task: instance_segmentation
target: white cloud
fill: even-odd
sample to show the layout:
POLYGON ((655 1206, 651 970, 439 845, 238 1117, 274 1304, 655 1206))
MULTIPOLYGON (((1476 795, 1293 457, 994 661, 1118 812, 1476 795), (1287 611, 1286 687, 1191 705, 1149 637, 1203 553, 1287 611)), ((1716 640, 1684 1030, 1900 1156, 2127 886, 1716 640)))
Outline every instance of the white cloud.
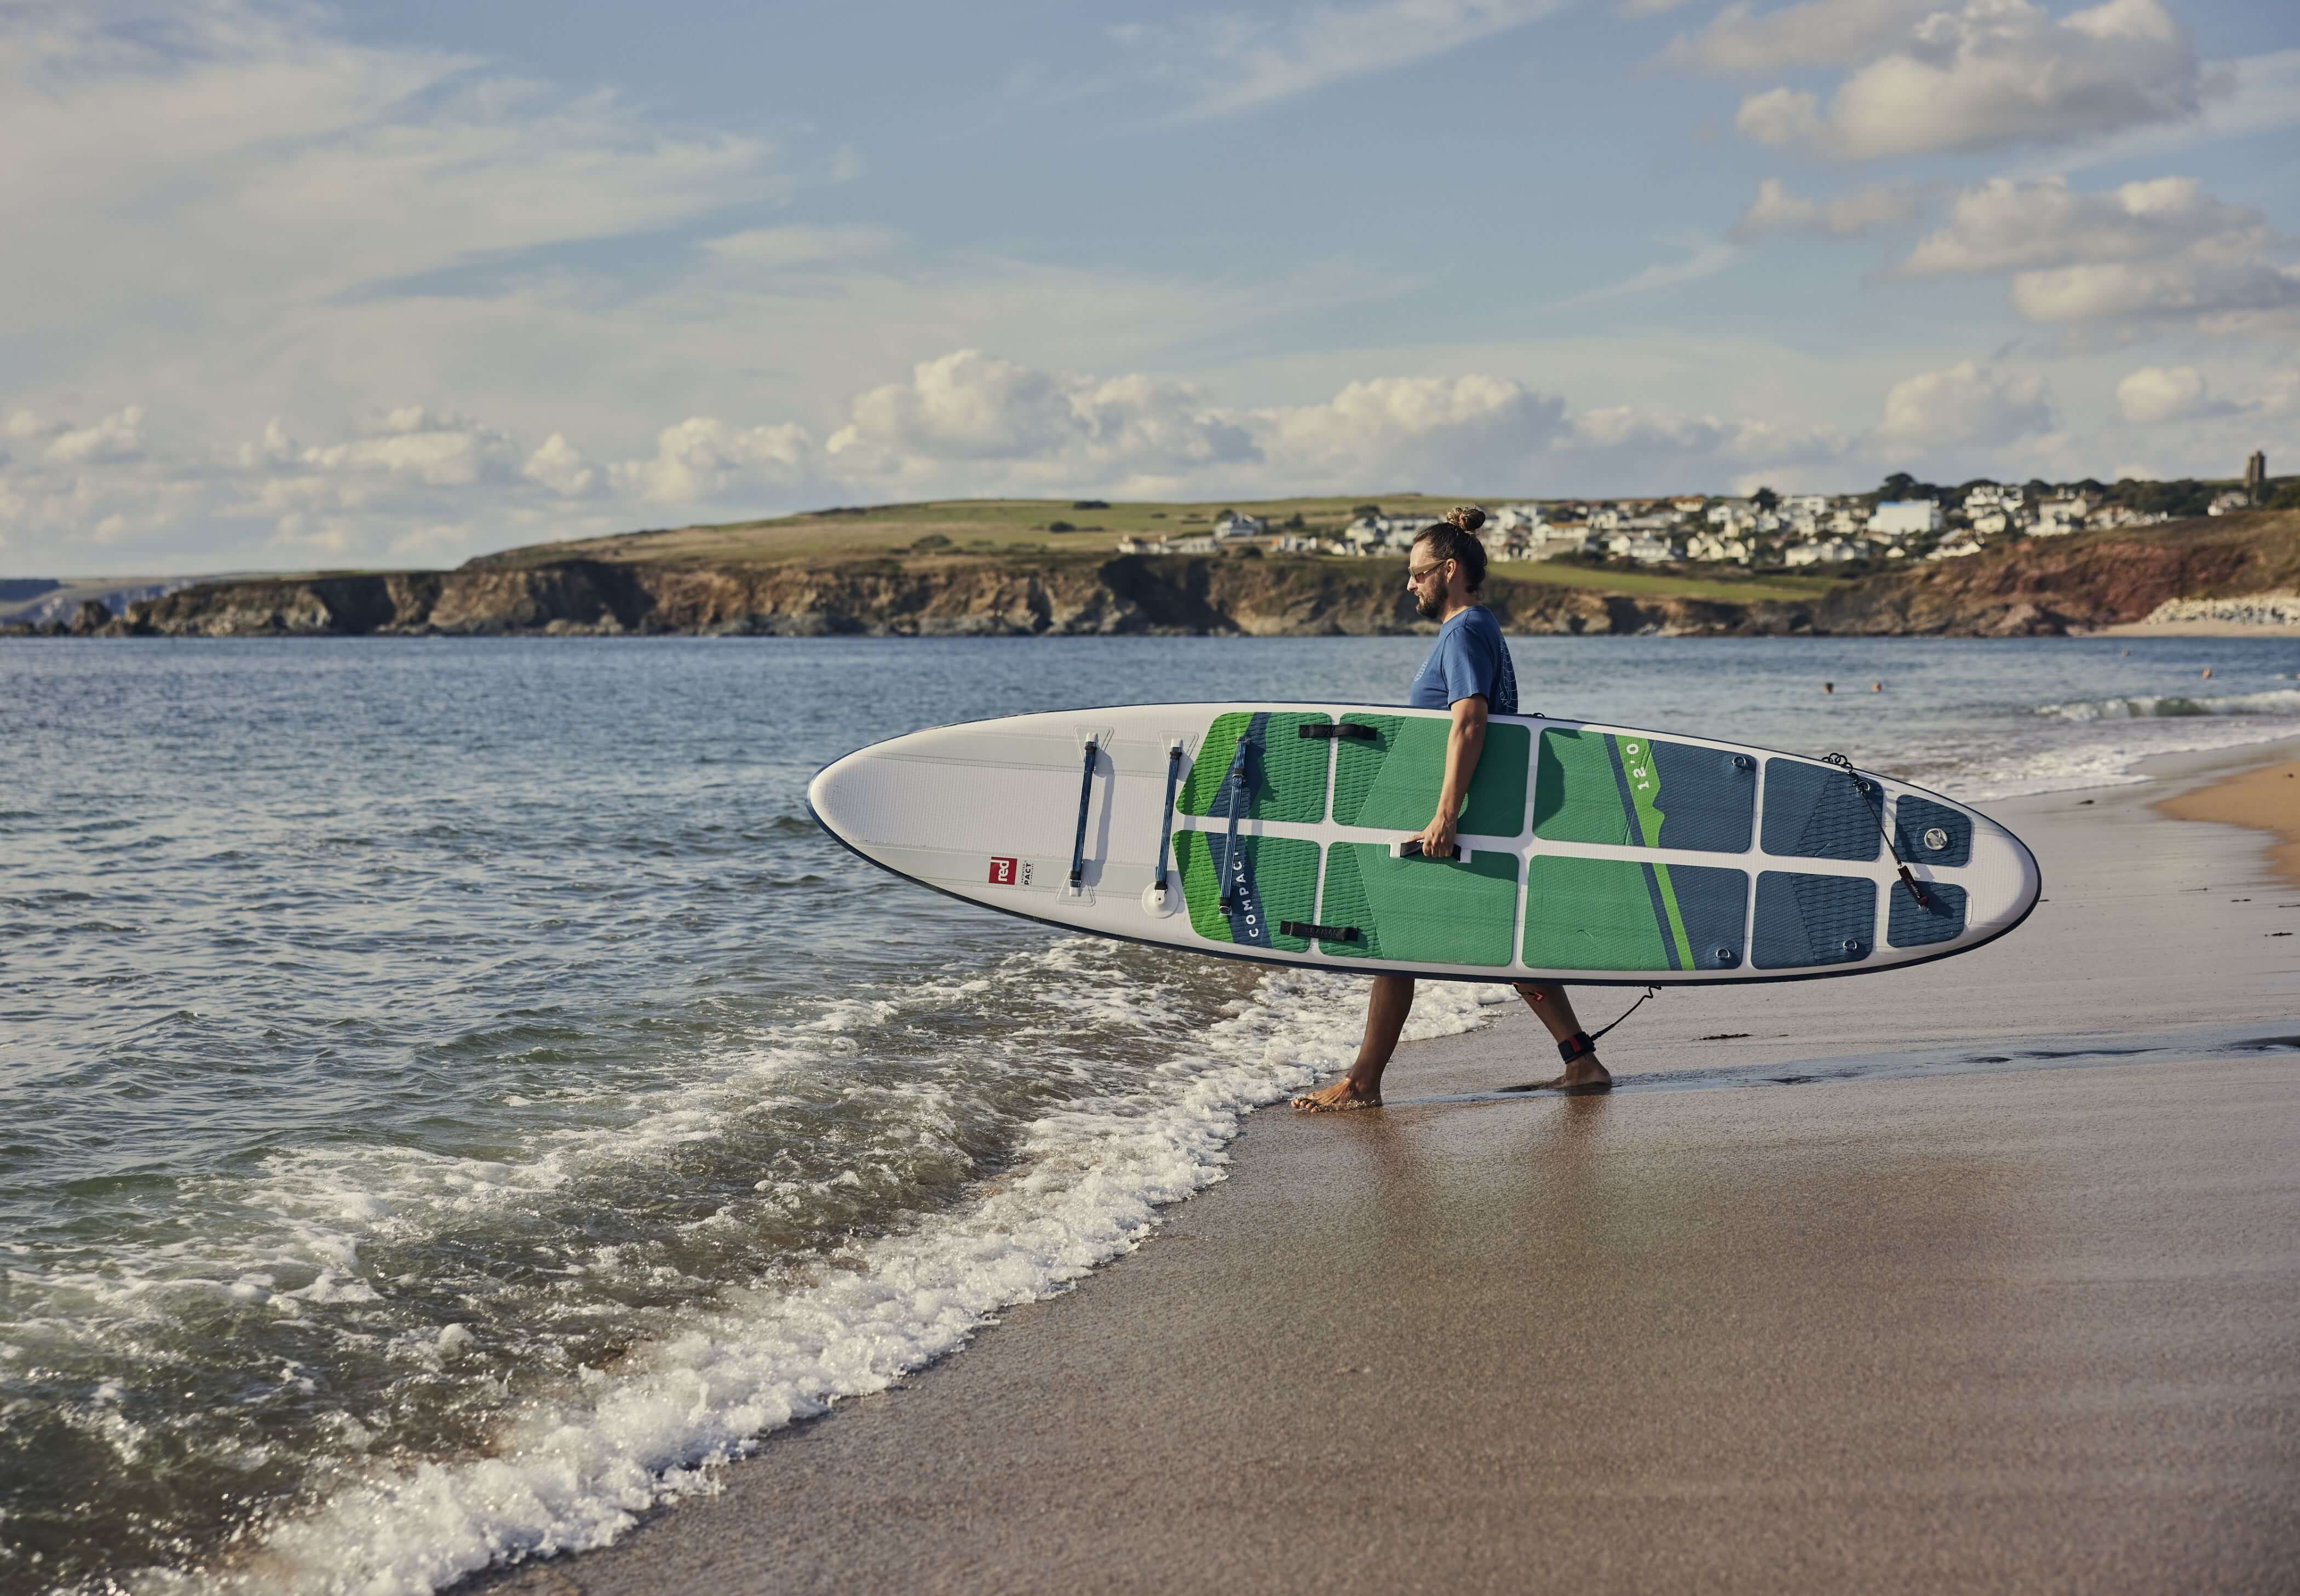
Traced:
POLYGON ((1771 234, 1804 234, 1838 237, 1858 237, 1879 228, 1912 220, 1924 206, 1927 190, 1918 186, 1872 187, 1822 202, 1807 199, 1791 193, 1779 179, 1762 179, 1757 195, 1732 229, 1736 239, 1746 240, 1771 234))
POLYGON ((804 428, 788 423, 740 428, 711 417, 694 417, 661 431, 653 459, 617 463, 610 468, 610 479, 617 487, 637 492, 659 503, 696 505, 745 493, 758 495, 808 478, 815 453, 812 440, 804 428))
POLYGON ((143 325, 155 305, 210 337, 258 339, 277 330, 284 316, 376 291, 379 285, 512 253, 671 226, 732 204, 773 199, 789 191, 766 145, 753 138, 663 133, 611 95, 563 96, 441 53, 354 46, 322 31, 323 13, 212 0, 149 15, 114 4, 11 11, 0 23, 0 147, 41 156, 0 162, 0 214, 40 218, 39 248, 0 251, 0 298, 39 305, 50 328, 73 328, 96 346, 119 337, 120 312, 132 307, 143 325))
POLYGON ((2010 272, 2012 304, 2024 317, 2048 323, 2185 320, 2208 331, 2289 337, 2300 307, 2300 270, 2274 258, 2279 244, 2259 212, 2213 199, 2192 178, 2171 177, 2129 183, 2105 192, 2073 192, 2059 177, 2027 183, 2002 178, 1958 196, 1946 226, 1922 239, 1898 270, 1903 276, 2010 272))
POLYGON ((2159 258, 2185 251, 2201 240, 2216 239, 2225 246, 2255 247, 2267 235, 2259 212, 2214 200, 2190 177, 2168 177, 2129 183, 2106 192, 2072 192, 2060 177, 2028 184, 2001 178, 1958 195, 1946 227, 1922 239, 1898 270, 1907 276, 1990 271, 2089 262, 2159 258))
POLYGON ((1570 436, 1555 441, 1552 449, 1572 459, 1575 471, 1599 475, 1626 470, 1642 472, 1648 484, 1656 487, 1712 482, 1720 470, 1821 464, 1843 457, 1854 443, 1831 427, 1791 428, 1760 420, 1725 421, 1712 416, 1693 417, 1619 405, 1584 411, 1573 417, 1570 436))
POLYGON ((1252 411, 1247 419, 1275 476, 1288 482, 1329 481, 1413 486, 1431 481, 1520 479, 1538 470, 1534 455, 1553 444, 1563 430, 1563 401, 1528 390, 1514 381, 1490 376, 1448 377, 1382 378, 1349 383, 1329 402, 1252 411))
POLYGON ((1938 11, 1922 19, 1901 47, 1860 68, 1835 91, 1824 113, 1812 94, 1781 87, 1749 97, 1738 110, 1735 126, 1747 137, 1771 145, 1800 145, 1844 159, 1862 160, 2032 143, 2056 144, 2195 118, 2203 107, 2207 86, 2186 32, 2156 0, 2115 0, 2057 19, 2028 0, 1967 0, 1962 11, 1938 11))
POLYGON ((484 479, 500 481, 511 477, 517 450, 509 436, 465 417, 411 405, 388 411, 374 433, 340 444, 303 449, 295 460, 308 471, 324 476, 367 477, 430 487, 465 487, 484 479))
POLYGON ((1352 79, 1423 61, 1523 24, 1557 10, 1564 0, 1374 0, 1355 5, 1302 4, 1281 17, 1260 12, 1227 12, 1155 24, 1129 24, 1111 29, 1112 38, 1139 56, 1154 79, 1188 86, 1191 97, 1188 114, 1203 117, 1236 113, 1352 79))
POLYGON ((2117 320, 2167 320, 2193 322, 2207 332, 2289 338, 2296 330, 2292 313, 2300 310, 2300 270, 2260 260, 2229 262, 2186 258, 2175 261, 2079 265, 2019 274, 2012 282, 2012 303, 2021 313, 2038 321, 2075 323, 2117 320))
POLYGON ((1771 462, 1816 463, 1841 458, 1848 445, 1833 431, 1610 407, 1570 416, 1564 400, 1490 373, 1378 377, 1346 382, 1327 401, 1254 408, 1216 408, 1191 386, 1142 375, 1107 379, 1038 371, 968 350, 921 366, 911 383, 879 388, 854 402, 854 420, 829 442, 829 467, 845 481, 944 492, 1099 491, 1141 495, 1358 490, 1453 483, 1462 490, 1629 491, 1702 480, 1771 462))
POLYGON ((2205 378, 2194 367, 2168 368, 2150 367, 2134 370, 2120 382, 2115 394, 2123 420, 2136 425, 2157 425, 2207 414, 2212 410, 2205 378))
POLYGON ((1676 37, 1663 54, 1663 60, 1675 66, 1720 72, 1755 72, 1786 68, 1844 66, 1866 58, 1885 45, 1905 37, 1909 26, 1934 7, 1935 0, 1809 0, 1759 14, 1745 1, 1726 6, 1700 33, 1676 37))
POLYGON ((562 434, 554 432, 530 455, 521 470, 521 476, 564 497, 576 497, 589 494, 603 484, 603 474, 588 463, 582 451, 569 442, 562 434))
MULTIPOLYGON (((2042 374, 1971 361, 1892 381, 1875 425, 1864 430, 1736 403, 1722 416, 1612 403, 1575 410, 1562 396, 1488 371, 1376 376, 1342 382, 1313 403, 1224 404, 1191 384, 1154 373, 1076 374, 961 349, 851 396, 829 440, 773 412, 730 420, 705 414, 659 429, 652 453, 607 463, 558 429, 540 441, 445 408, 399 406, 352 436, 306 442, 279 419, 220 461, 147 446, 141 456, 0 464, 0 496, 15 563, 31 556, 61 571, 100 558, 118 569, 153 568, 153 551, 186 550, 188 527, 235 551, 215 565, 441 562, 484 549, 646 526, 779 513, 809 503, 954 496, 1263 496, 1302 492, 1646 493, 1756 482, 1852 486, 1900 467, 1946 477, 1984 469, 2079 475, 2108 459, 2148 459, 2188 471, 2228 456, 2261 417, 2300 409, 2300 383, 2289 370, 2236 365, 2103 373, 2095 388, 2114 408, 2104 429, 2062 433, 2042 374)), ((103 425, 31 417, 3 423, 42 445, 103 425)))
POLYGON ((2051 431, 2055 419, 2045 379, 2032 373, 2005 373, 1967 361, 1947 369, 1918 374, 1894 386, 1887 395, 1883 416, 1874 436, 1880 444, 1923 452, 1955 445, 1983 443, 1995 445, 2051 431))
POLYGON ((88 427, 62 431, 47 445, 44 458, 52 462, 66 465, 115 463, 142 459, 147 447, 142 428, 145 412, 141 405, 131 405, 88 427))
POLYGON ((1237 422, 1209 407, 1196 390, 1184 383, 1138 375, 1106 380, 1041 370, 969 349, 916 365, 910 381, 880 386, 854 399, 848 421, 828 440, 827 452, 841 472, 896 483, 970 464, 975 479, 1049 485, 1169 478, 1254 458, 1253 445, 1237 422))

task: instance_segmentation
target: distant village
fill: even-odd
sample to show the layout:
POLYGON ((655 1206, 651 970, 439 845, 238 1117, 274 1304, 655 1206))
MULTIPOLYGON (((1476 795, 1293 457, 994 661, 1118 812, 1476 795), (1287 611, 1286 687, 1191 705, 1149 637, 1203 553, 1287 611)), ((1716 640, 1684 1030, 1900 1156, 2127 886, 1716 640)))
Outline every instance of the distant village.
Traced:
MULTIPOLYGON (((1496 561, 1618 560, 1646 565, 1706 563, 1757 569, 1862 568, 1966 557, 2008 540, 2064 536, 2081 531, 2152 524, 2174 519, 2171 512, 2113 502, 2097 484, 2062 488, 1981 481, 1935 496, 1888 497, 1881 495, 1776 494, 1762 488, 1749 495, 1512 503, 1493 512, 1482 535, 1496 561)), ((1303 525, 1300 515, 1278 528, 1250 513, 1225 509, 1205 527, 1157 538, 1121 536, 1119 553, 1147 554, 1258 553, 1371 557, 1402 553, 1432 519, 1429 514, 1393 515, 1365 503, 1338 533, 1321 533, 1303 525)), ((2244 488, 2218 494, 2204 509, 2215 517, 2264 503, 2265 459, 2257 453, 2247 462, 2244 488)))

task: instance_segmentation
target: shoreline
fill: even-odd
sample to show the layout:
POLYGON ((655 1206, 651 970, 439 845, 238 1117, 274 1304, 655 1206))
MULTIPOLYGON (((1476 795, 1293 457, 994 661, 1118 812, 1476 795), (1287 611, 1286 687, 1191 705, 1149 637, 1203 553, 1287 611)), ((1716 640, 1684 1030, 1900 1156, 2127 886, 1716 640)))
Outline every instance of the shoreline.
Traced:
POLYGON ((2293 887, 2300 887, 2300 760, 2270 764, 2224 777, 2215 783, 2161 799, 2153 806, 2160 812, 2176 819, 2214 823, 2268 833, 2275 841, 2266 845, 2270 862, 2293 887))
POLYGON ((2300 639, 2300 625, 2248 623, 2230 621, 2198 620, 2191 621, 2154 622, 2140 621, 2071 631, 2069 636, 2097 638, 2179 637, 2300 639))
POLYGON ((2295 894, 2269 870, 2260 831, 2169 819, 2157 806, 2228 787, 2300 752, 2292 737, 2143 761, 2144 780, 1988 803, 2039 852, 2046 897, 2021 934, 1960 959, 1842 982, 1673 992, 1608 1041, 1612 1098, 1489 1098, 1549 1055, 1529 1015, 1401 1050, 1382 1114, 1308 1119, 1275 1108, 1248 1118, 1227 1179, 1172 1209, 1151 1239, 1062 1295, 1008 1310, 959 1355, 764 1440, 710 1495, 676 1505, 604 1550, 479 1575, 463 1588, 640 1593, 673 1590, 1517 1588, 1801 1590, 2286 1588, 2300 1575, 2300 1531, 2284 1508, 2300 1459, 2290 1417, 2300 1398, 2300 1046, 2272 1042, 2300 1010, 2295 894))

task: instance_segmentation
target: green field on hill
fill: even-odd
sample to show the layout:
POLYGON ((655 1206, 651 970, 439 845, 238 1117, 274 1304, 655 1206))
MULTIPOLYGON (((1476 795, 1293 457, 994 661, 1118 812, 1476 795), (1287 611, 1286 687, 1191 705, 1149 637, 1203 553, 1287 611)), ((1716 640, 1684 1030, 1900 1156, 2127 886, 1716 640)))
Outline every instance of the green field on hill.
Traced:
MULTIPOLYGON (((1099 506, 1066 500, 962 500, 828 510, 753 521, 638 532, 518 548, 474 561, 478 566, 523 566, 573 558, 727 567, 904 555, 923 558, 1031 554, 1106 559, 1119 536, 1170 537, 1205 533, 1222 510, 1234 510, 1261 518, 1272 528, 1329 536, 1340 533, 1360 505, 1377 504, 1385 514, 1438 519, 1462 498, 1421 495, 1370 495, 1203 502, 1116 502, 1099 506)), ((1829 576, 1772 573, 1752 577, 1731 568, 1703 566, 1679 570, 1621 569, 1557 562, 1496 561, 1495 573, 1510 580, 1586 588, 1639 596, 1739 601, 1809 599, 1838 585, 1829 576)), ((1404 567, 1401 554, 1375 557, 1272 555, 1274 559, 1319 560, 1355 570, 1388 560, 1404 567)))

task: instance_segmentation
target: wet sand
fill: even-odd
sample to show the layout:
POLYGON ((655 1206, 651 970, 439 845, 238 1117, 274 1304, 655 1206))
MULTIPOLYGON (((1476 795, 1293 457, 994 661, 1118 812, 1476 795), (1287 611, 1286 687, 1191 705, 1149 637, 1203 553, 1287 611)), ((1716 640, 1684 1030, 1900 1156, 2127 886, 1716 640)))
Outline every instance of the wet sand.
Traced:
POLYGON ((2271 833, 2281 841, 2268 852, 2271 862, 2292 885, 2300 886, 2300 761, 2256 769, 2161 801, 2156 806, 2161 812, 2177 819, 2245 827, 2271 833))
MULTIPOLYGON (((2039 852, 2048 899, 2019 933, 1974 955, 1858 980, 1664 993, 1606 1042, 1613 1096, 1459 1099, 1555 1068, 1530 1016, 1402 1052, 1380 1114, 1254 1117, 1227 1181, 1182 1206, 1143 1248, 1059 1299, 1015 1309, 959 1357, 786 1433, 726 1473, 724 1493, 670 1510, 606 1550, 512 1571, 487 1584, 534 1592, 874 1591, 2289 1592, 2300 1584, 2300 893, 2271 870, 2259 830, 2165 819, 2149 805, 2299 747, 2166 761, 2160 782, 1989 805, 2039 852)), ((1634 993, 1589 991, 1584 1019, 1610 1018, 1634 993)))

